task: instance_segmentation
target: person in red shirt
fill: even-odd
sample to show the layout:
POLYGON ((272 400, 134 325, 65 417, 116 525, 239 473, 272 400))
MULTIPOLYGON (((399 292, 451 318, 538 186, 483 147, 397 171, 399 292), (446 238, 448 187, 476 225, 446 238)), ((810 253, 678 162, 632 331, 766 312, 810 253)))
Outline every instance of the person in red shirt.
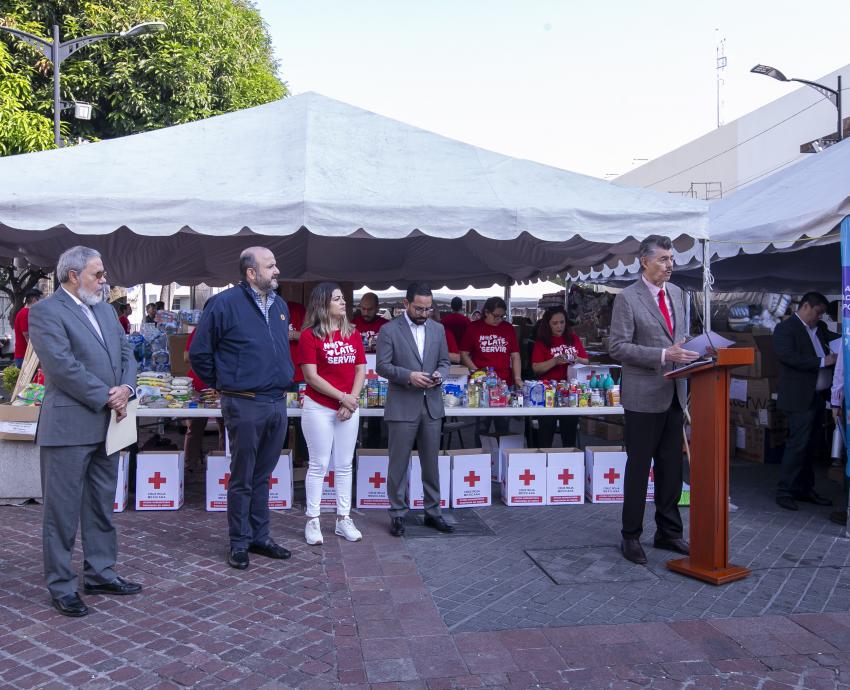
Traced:
POLYGON ((352 462, 359 429, 359 397, 366 375, 366 359, 361 335, 347 319, 345 299, 338 284, 324 281, 315 287, 310 297, 304 325, 299 342, 298 358, 307 384, 302 410, 301 425, 308 446, 309 464, 305 481, 307 522, 305 526, 305 540, 312 545, 323 543, 319 519, 322 488, 329 465, 333 460, 337 508, 336 534, 350 541, 360 541, 362 537, 350 517, 352 485, 352 462))
POLYGON ((449 360, 451 364, 460 364, 461 362, 460 349, 457 341, 451 330, 446 328, 444 330, 449 356, 449 360))
MULTIPOLYGON (((352 323, 359 332, 365 343, 366 351, 375 353, 378 331, 389 321, 378 315, 379 303, 377 295, 371 292, 362 295, 359 305, 359 314, 352 319, 352 323)), ((379 417, 369 417, 366 421, 366 429, 365 448, 377 448, 386 447, 382 445, 383 430, 383 419, 379 417)))
POLYGON ((292 389, 294 391, 298 391, 298 384, 304 381, 303 373, 298 358, 298 345, 305 317, 306 311, 304 306, 297 302, 286 300, 290 313, 289 331, 288 333, 291 358, 295 367, 292 389))
MULTIPOLYGON (((184 439, 184 454, 185 468, 191 472, 203 469, 203 437, 208 421, 208 417, 194 417, 185 420, 187 429, 184 439)), ((209 387, 198 377, 190 367, 186 375, 192 380, 194 390, 199 392, 209 387)), ((219 435, 217 450, 224 450, 224 421, 222 417, 216 417, 219 435)), ((189 363, 189 350, 196 331, 194 329, 189 335, 185 345, 183 357, 185 362, 189 363)))
POLYGON ((118 319, 121 325, 124 330, 125 334, 129 335, 131 331, 131 325, 129 320, 129 316, 132 312, 131 306, 127 304, 118 304, 118 319))
MULTIPOLYGON (((563 307, 551 307, 544 312, 538 326, 537 337, 531 356, 532 369, 538 379, 559 381, 568 379, 568 366, 576 363, 587 364, 589 360, 580 339, 568 327, 567 313, 563 307)), ((552 447, 556 423, 559 427, 563 447, 575 447, 578 416, 546 416, 538 418, 539 431, 538 436, 538 446, 543 449, 552 447)))
POLYGON ((359 309, 360 314, 352 319, 352 324, 360 333, 362 337, 373 344, 369 351, 374 351, 374 344, 381 327, 386 324, 388 320, 378 315, 379 303, 377 295, 370 292, 363 295, 360 300, 359 309))
POLYGON ((23 363, 29 339, 29 308, 33 305, 38 302, 43 293, 37 288, 33 288, 26 291, 24 295, 25 304, 17 313, 14 320, 14 333, 15 337, 14 356, 15 366, 20 369, 23 363))
POLYGON ((459 297, 454 297, 451 301, 451 312, 446 314, 441 314, 441 322, 447 333, 451 332, 454 338, 458 343, 462 342, 464 333, 470 322, 466 315, 462 313, 463 305, 463 300, 459 297))
MULTIPOLYGON (((506 322, 507 306, 504 300, 498 297, 488 298, 483 307, 483 316, 480 320, 471 322, 465 332, 460 346, 461 362, 471 370, 493 368, 498 377, 510 385, 522 388, 521 363, 518 342, 512 325, 506 322)), ((509 433, 509 419, 504 417, 493 417, 493 423, 497 434, 509 433)), ((480 433, 488 431, 490 424, 488 419, 479 428, 480 433)))

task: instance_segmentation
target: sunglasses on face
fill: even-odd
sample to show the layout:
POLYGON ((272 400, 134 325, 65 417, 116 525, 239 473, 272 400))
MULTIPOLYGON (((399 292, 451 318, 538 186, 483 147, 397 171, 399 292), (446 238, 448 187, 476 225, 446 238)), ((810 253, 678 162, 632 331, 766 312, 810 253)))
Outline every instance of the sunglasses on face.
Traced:
POLYGON ((418 314, 426 315, 430 314, 434 312, 434 307, 426 307, 412 306, 413 311, 418 314))
MULTIPOLYGON (((107 271, 103 270, 97 272, 93 274, 96 280, 100 280, 106 278, 107 276, 107 271)), ((73 272, 78 275, 79 278, 81 276, 81 272, 75 271, 73 272)))

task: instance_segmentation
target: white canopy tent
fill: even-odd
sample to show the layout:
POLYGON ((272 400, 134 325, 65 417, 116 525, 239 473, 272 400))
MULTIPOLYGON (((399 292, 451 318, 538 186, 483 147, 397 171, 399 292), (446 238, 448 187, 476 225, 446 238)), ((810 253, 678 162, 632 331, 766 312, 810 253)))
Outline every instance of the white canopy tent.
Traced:
POLYGON ((598 179, 486 151, 310 92, 270 104, 197 122, 99 143, 0 159, 0 256, 22 256, 35 265, 50 266, 65 248, 80 243, 102 250, 113 282, 129 285, 144 282, 222 285, 236 279, 236 256, 243 247, 263 243, 275 252, 286 280, 343 279, 380 288, 422 277, 455 288, 527 281, 634 253, 638 239, 653 232, 673 236, 683 253, 706 234, 707 204, 646 190, 621 188, 598 179))
MULTIPOLYGON (((838 226, 844 217, 850 215, 850 141, 844 141, 745 187, 725 198, 712 202, 709 207, 709 225, 711 266, 716 288, 727 290, 747 290, 804 291, 815 288, 826 292, 840 289, 841 273, 838 226)), ((638 268, 637 260, 604 263, 589 270, 575 272, 572 277, 583 280, 616 282, 633 280, 638 268)), ((694 288, 702 287, 701 246, 696 246, 677 257, 688 268, 674 274, 676 282, 694 288)))

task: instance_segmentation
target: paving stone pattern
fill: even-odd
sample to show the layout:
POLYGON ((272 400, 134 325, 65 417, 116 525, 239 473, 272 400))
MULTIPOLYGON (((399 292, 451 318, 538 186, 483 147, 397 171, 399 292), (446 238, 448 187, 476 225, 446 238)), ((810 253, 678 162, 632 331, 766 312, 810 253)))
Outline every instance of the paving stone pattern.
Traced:
POLYGON ((461 517, 459 522, 483 520, 493 535, 395 539, 389 535, 383 510, 354 516, 366 539, 358 544, 343 543, 333 536, 332 516, 322 516, 326 544, 318 548, 302 543, 303 510, 273 514, 273 535, 294 551, 287 563, 253 556, 249 571, 237 572, 225 566, 225 514, 204 512, 199 480, 189 479, 187 505, 178 511, 118 514, 121 575, 144 583, 144 593, 133 597, 84 597, 95 612, 83 619, 65 619, 50 609, 41 574, 41 506, 0 509, 4 526, 0 550, 0 688, 170 688, 441 689, 454 688, 850 688, 850 608, 846 604, 846 544, 826 522, 824 509, 807 508, 787 516, 769 505, 769 468, 737 469, 735 498, 743 508, 733 516, 733 542, 740 562, 760 568, 750 580, 724 588, 706 588, 665 572, 662 553, 648 550, 651 562, 646 581, 598 581, 629 576, 610 556, 619 510, 609 505, 535 510, 497 506, 461 517), (559 586, 525 552, 529 550, 551 571, 569 574, 559 586))

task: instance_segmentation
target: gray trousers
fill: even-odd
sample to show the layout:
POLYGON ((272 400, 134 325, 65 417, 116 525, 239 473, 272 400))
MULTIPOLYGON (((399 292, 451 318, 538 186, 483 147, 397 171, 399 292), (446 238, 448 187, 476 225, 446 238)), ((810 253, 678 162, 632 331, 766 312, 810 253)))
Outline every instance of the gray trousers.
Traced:
POLYGON ((412 421, 386 421, 388 429, 389 463, 387 488, 390 505, 389 513, 391 517, 403 517, 408 511, 408 485, 411 454, 415 442, 417 447, 421 467, 424 493, 424 510, 427 515, 436 517, 440 515, 440 488, 438 458, 442 423, 442 419, 432 419, 429 413, 423 395, 419 419, 412 421))
POLYGON ((106 456, 104 444, 60 447, 44 446, 40 448, 41 473, 43 496, 43 554, 46 583, 52 596, 56 598, 77 592, 77 574, 71 564, 78 523, 81 528, 81 537, 84 561, 84 581, 90 584, 102 584, 113 580, 117 576, 114 569, 117 556, 117 534, 112 522, 113 508, 117 483, 118 453, 106 456))

